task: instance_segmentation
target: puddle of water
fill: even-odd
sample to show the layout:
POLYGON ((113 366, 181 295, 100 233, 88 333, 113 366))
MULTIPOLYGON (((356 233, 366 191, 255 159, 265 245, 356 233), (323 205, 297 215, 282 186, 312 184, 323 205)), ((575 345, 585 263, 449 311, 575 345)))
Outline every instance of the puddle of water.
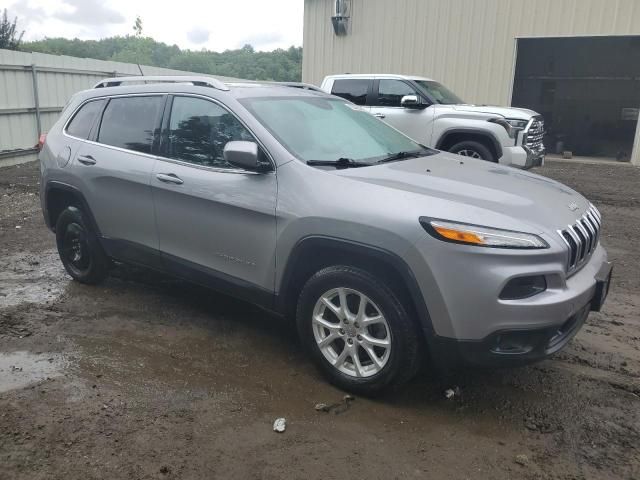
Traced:
POLYGON ((67 284, 65 280, 66 276, 56 250, 36 254, 23 254, 11 255, 3 258, 0 268, 0 308, 9 307, 26 303, 43 303, 54 300, 59 297, 67 284))
POLYGON ((58 355, 49 354, 45 353, 37 355, 26 351, 17 351, 10 353, 0 353, 0 393, 24 387, 37 382, 62 375, 65 366, 62 358, 58 355))

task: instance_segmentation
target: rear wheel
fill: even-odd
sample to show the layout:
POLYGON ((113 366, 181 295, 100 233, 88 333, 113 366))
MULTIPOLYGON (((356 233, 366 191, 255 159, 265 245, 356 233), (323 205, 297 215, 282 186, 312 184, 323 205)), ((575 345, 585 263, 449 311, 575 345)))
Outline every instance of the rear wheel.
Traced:
POLYGON ((391 289, 387 287, 366 271, 348 266, 332 266, 319 271, 307 281, 300 296, 297 313, 298 329, 302 340, 315 362, 331 382, 346 390, 364 394, 374 394, 391 385, 405 382, 415 374, 420 364, 419 343, 415 325, 391 289))
POLYGON ((449 152, 468 157, 494 162, 498 161, 487 147, 481 143, 474 141, 462 141, 452 146, 449 150, 449 152))
POLYGON ((108 275, 109 267, 109 260, 81 210, 70 205, 60 214, 56 223, 56 242, 60 258, 66 270, 72 278, 82 283, 91 284, 96 284, 100 282, 108 275))

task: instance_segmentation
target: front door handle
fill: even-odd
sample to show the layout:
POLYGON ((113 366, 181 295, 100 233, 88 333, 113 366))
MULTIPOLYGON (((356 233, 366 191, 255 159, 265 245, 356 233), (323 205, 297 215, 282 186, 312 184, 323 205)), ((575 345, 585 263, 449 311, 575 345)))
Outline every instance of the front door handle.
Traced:
POLYGON ((178 185, 180 185, 184 183, 182 179, 181 179, 176 175, 172 173, 167 174, 163 173, 157 173, 156 178, 160 181, 166 183, 170 183, 178 185))
POLYGON ((378 118, 383 119, 385 118, 385 115, 381 113, 374 113, 373 115, 378 118))
POLYGON ((97 163, 95 159, 90 155, 81 155, 77 157, 77 160, 81 163, 85 165, 94 165, 97 163))

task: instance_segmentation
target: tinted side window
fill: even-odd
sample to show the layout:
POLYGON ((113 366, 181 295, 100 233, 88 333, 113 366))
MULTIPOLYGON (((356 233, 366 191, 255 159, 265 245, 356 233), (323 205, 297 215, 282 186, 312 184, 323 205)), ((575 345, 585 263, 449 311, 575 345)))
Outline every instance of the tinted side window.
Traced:
POLYGON ((101 110, 105 100, 101 99, 86 103, 78 110, 71 121, 68 125, 66 130, 69 135, 83 139, 88 139, 90 131, 97 115, 101 110))
POLYGON ((108 104, 103 115, 98 138, 98 142, 144 153, 150 153, 155 127, 164 98, 160 96, 136 96, 132 97, 112 98, 108 104))
POLYGON ((358 105, 365 105, 369 87, 372 81, 365 79, 344 79, 340 80, 335 80, 332 89, 332 94, 342 97, 358 105))
POLYGON ((416 92, 414 88, 402 81, 398 80, 379 80, 379 89, 377 100, 377 105, 383 106, 400 107, 402 97, 406 95, 416 95, 416 92))
POLYGON ((198 98, 176 96, 173 101, 169 125, 167 150, 166 155, 171 158, 206 166, 221 168, 235 168, 224 160, 223 151, 228 141, 256 141, 249 131, 231 114, 225 109, 210 101, 198 98))

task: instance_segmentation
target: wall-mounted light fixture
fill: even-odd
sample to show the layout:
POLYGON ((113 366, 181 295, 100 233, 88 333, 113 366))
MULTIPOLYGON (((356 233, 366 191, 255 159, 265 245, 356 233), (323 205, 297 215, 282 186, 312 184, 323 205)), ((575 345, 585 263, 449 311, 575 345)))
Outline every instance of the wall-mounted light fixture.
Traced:
POLYGON ((332 23, 334 31, 336 35, 346 35, 348 31, 351 7, 351 0, 335 0, 335 6, 333 14, 331 18, 332 23))

